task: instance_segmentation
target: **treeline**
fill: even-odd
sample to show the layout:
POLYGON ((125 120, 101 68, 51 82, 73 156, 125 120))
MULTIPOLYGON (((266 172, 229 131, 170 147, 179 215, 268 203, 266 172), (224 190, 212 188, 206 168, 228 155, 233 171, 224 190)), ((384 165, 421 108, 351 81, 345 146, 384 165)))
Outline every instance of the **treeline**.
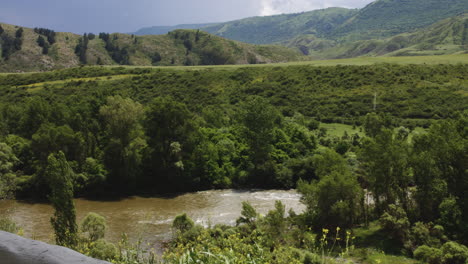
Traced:
MULTIPOLYGON (((146 104, 152 98, 163 95, 172 97, 185 103, 191 111, 200 112, 201 106, 212 105, 232 105, 244 100, 248 96, 256 95, 266 98, 285 116, 292 116, 297 112, 325 123, 331 122, 362 125, 362 116, 374 110, 389 113, 406 127, 411 128, 418 126, 428 127, 431 120, 442 119, 452 117, 453 113, 465 109, 467 102, 464 90, 468 68, 464 65, 414 65, 402 66, 387 64, 363 66, 310 67, 306 66, 282 67, 258 67, 223 70, 219 69, 213 70, 178 71, 143 68, 119 68, 91 67, 76 68, 44 73, 17 75, 7 75, 0 78, 0 85, 4 86, 0 91, 3 102, 15 102, 31 96, 26 87, 15 87, 55 80, 66 80, 71 78, 108 76, 123 74, 135 75, 115 82, 97 82, 92 80, 48 85, 61 100, 73 91, 87 97, 94 90, 98 90, 108 95, 115 93, 132 97, 136 101, 146 104)), ((46 98, 50 97, 50 91, 38 89, 36 93, 46 98)))
POLYGON ((104 97, 77 98, 73 104, 50 103, 39 97, 28 99, 24 104, 2 105, 2 133, 8 160, 14 165, 11 169, 17 176, 14 185, 10 185, 6 194, 16 191, 19 195, 32 194, 43 196, 49 192, 43 178, 49 154, 63 151, 74 172, 74 184, 77 194, 90 194, 96 192, 116 190, 121 194, 148 191, 154 193, 166 191, 182 191, 249 186, 262 187, 292 187, 299 177, 292 172, 293 165, 300 168, 316 145, 315 138, 307 128, 291 119, 285 120, 264 98, 254 97, 241 105, 231 117, 226 116, 222 108, 207 108, 200 117, 189 111, 185 105, 169 97, 159 97, 145 107, 131 99, 118 96, 104 97), (291 166, 286 165, 285 161, 291 162, 291 166))
POLYGON ((130 64, 129 59, 129 52, 127 47, 121 48, 116 44, 115 43, 115 42, 118 38, 118 36, 114 34, 111 40, 111 35, 108 33, 99 33, 99 38, 103 40, 105 43, 105 48, 113 60, 119 64, 124 65, 128 65, 130 64))
POLYGON ((49 49, 51 45, 53 45, 56 41, 56 32, 52 30, 44 28, 34 28, 34 32, 38 34, 39 34, 37 41, 38 46, 42 48, 42 54, 46 55, 49 53, 49 49))

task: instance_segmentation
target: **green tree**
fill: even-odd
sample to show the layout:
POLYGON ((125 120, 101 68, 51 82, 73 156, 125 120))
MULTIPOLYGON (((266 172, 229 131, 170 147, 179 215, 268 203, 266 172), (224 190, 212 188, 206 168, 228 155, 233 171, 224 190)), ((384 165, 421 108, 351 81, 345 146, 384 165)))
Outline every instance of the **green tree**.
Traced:
POLYGON ((37 159, 42 163, 46 163, 49 154, 54 152, 63 151, 68 160, 78 161, 81 165, 85 160, 84 145, 84 139, 81 133, 73 131, 68 125, 62 126, 57 126, 47 123, 42 125, 32 137, 31 147, 37 159))
POLYGON ((44 47, 45 45, 45 41, 44 37, 40 35, 37 40, 37 42, 36 40, 37 44, 41 47, 44 47))
POLYGON ((270 210, 263 220, 265 221, 263 226, 270 241, 272 241, 274 245, 278 245, 284 238, 284 235, 286 231, 285 207, 281 201, 275 201, 275 210, 270 210))
POLYGON ((19 28, 15 33, 14 46, 17 51, 21 50, 23 42, 22 37, 23 39, 23 32, 24 32, 23 28, 19 28))
POLYGON ((96 241, 100 239, 104 238, 105 232, 107 228, 105 218, 102 216, 98 214, 91 212, 86 215, 86 217, 82 220, 81 225, 81 230, 82 232, 86 232, 90 241, 96 241))
POLYGON ((19 28, 15 33, 15 37, 18 38, 22 38, 23 36, 24 29, 23 28, 19 28))
POLYGON ((408 219, 407 215, 404 209, 396 205, 392 204, 391 203, 385 211, 380 218, 379 221, 383 229, 390 234, 390 236, 398 241, 403 245, 408 239, 410 231, 410 223, 408 219))
POLYGON ((149 108, 146 114, 145 125, 146 131, 149 138, 149 144, 151 151, 148 162, 147 174, 153 177, 153 181, 157 182, 166 188, 180 189, 181 188, 190 188, 187 184, 188 179, 184 179, 186 164, 195 146, 193 135, 197 132, 192 120, 193 116, 184 104, 169 97, 158 97, 150 103, 149 108))
POLYGON ((250 149, 249 154, 251 162, 254 166, 254 171, 251 173, 256 176, 252 179, 254 184, 259 185, 264 187, 272 184, 274 180, 271 167, 275 165, 271 161, 271 153, 273 150, 273 134, 275 127, 278 127, 281 123, 281 117, 278 111, 263 98, 258 96, 254 96, 247 99, 240 107, 240 120, 243 126, 243 137, 246 141, 250 149))
POLYGON ((29 138, 40 128, 42 124, 47 122, 51 119, 52 113, 51 104, 44 99, 40 97, 33 97, 30 99, 28 99, 24 107, 24 111, 20 121, 20 129, 21 135, 25 137, 25 138, 29 138))
POLYGON ((318 182, 308 183, 304 181, 300 180, 298 184, 298 190, 302 195, 301 200, 307 207, 307 211, 314 221, 311 224, 317 228, 329 228, 333 230, 337 227, 345 228, 350 227, 354 224, 358 223, 360 219, 362 210, 363 195, 363 191, 359 185, 355 176, 348 172, 343 174, 337 171, 335 171, 324 177, 318 182))
POLYGON ((73 185, 72 180, 73 176, 73 172, 68 163, 63 152, 61 151, 56 154, 50 154, 48 158, 48 164, 45 175, 51 191, 49 199, 55 210, 54 215, 51 219, 51 223, 54 230, 57 245, 73 248, 77 245, 77 231, 75 207, 73 199, 73 185))
POLYGON ((183 215, 178 215, 174 220, 172 224, 172 228, 177 232, 184 233, 188 231, 195 226, 195 225, 192 219, 185 214, 181 214, 183 215))
POLYGON ((393 204, 397 202, 401 203, 404 209, 407 210, 409 205, 408 190, 411 179, 409 171, 408 156, 409 147, 406 139, 400 139, 396 137, 390 129, 384 128, 373 138, 368 138, 364 140, 360 157, 363 162, 366 175, 366 180, 373 194, 376 204, 377 213, 380 214, 387 208, 389 204, 393 204))
POLYGON ((467 230, 461 226, 468 224, 468 199, 466 193, 466 188, 468 188, 468 134, 466 128, 468 125, 468 116, 466 112, 456 115, 456 119, 450 120, 444 120, 433 124, 427 133, 413 138, 414 143, 412 159, 414 178, 417 188, 414 196, 421 214, 422 219, 428 221, 433 221, 438 218, 441 217, 445 227, 449 234, 459 237, 466 237, 466 234, 461 230, 467 230), (456 210, 461 213, 455 218, 456 210))
POLYGON ((123 98, 119 96, 107 97, 107 104, 101 107, 99 112, 106 123, 108 131, 108 142, 104 152, 104 162, 109 172, 110 181, 121 185, 122 187, 127 184, 128 189, 134 188, 137 178, 140 174, 143 152, 147 145, 144 137, 144 133, 140 123, 143 117, 144 110, 142 105, 129 98, 123 98))
POLYGON ((364 120, 364 124, 363 124, 366 135, 370 137, 374 137, 380 134, 381 130, 384 128, 392 128, 392 120, 390 115, 384 114, 370 113, 365 116, 364 120))
POLYGON ((15 164, 19 162, 18 158, 15 155, 11 147, 4 143, 0 143, 0 199, 8 198, 12 198, 16 190, 16 176, 13 170, 15 164))
POLYGON ((258 213, 257 212, 254 208, 249 202, 243 201, 242 204, 241 217, 239 217, 236 221, 236 225, 245 224, 250 225, 254 224, 258 217, 258 213))

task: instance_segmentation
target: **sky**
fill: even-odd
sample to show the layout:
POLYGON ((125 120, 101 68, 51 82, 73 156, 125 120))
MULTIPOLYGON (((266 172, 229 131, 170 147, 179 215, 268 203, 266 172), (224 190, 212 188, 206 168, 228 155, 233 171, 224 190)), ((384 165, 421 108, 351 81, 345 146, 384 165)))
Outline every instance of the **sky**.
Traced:
POLYGON ((265 16, 286 13, 294 13, 330 7, 362 8, 374 0, 1 0, 0 15, 0 22, 28 27, 43 27, 62 32, 72 32, 81 34, 87 32, 97 33, 102 32, 133 32, 143 27, 156 26, 169 26, 181 24, 189 24, 219 22, 224 22, 254 16, 265 16))

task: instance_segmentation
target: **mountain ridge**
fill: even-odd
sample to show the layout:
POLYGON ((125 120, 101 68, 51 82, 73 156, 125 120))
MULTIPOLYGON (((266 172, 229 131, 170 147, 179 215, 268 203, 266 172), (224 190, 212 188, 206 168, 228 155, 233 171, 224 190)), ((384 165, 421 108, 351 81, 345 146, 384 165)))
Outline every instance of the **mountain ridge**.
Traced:
MULTIPOLYGON (((464 0, 377 0, 360 9, 351 9, 335 7, 298 13, 259 17, 253 17, 209 25, 197 28, 213 34, 240 41, 255 44, 285 43, 303 35, 314 35, 318 38, 342 42, 385 38, 407 32, 412 32, 433 24, 441 20, 468 12, 468 1, 464 0)), ((152 33, 148 30, 145 34, 152 33)))
POLYGON ((56 32, 49 30, 41 29, 45 32, 54 32, 55 43, 50 43, 44 40, 47 36, 40 34, 38 29, 32 29, 6 24, 1 24, 3 31, 0 35, 0 56, 0 71, 38 71, 72 67, 82 65, 120 65, 161 66, 239 64, 248 64, 282 62, 301 60, 302 55, 297 51, 283 46, 269 45, 253 45, 230 40, 201 31, 191 30, 177 30, 165 35, 136 36, 132 35, 117 33, 110 34, 102 33, 97 36, 93 34, 77 35, 72 33, 56 32), (17 32, 21 30, 21 37, 16 39, 17 32), (42 47, 39 42, 46 48, 42 47))

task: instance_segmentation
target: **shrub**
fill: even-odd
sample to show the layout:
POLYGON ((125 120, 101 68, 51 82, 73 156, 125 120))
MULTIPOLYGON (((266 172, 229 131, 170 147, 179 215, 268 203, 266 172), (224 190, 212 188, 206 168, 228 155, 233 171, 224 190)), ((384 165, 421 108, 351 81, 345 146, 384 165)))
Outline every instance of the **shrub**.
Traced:
POLYGON ((17 233, 19 229, 15 222, 13 222, 10 218, 2 216, 1 218, 0 216, 0 230, 11 233, 17 233))
POLYGON ((236 221, 236 223, 237 225, 245 223, 246 224, 252 224, 255 222, 258 215, 258 214, 251 204, 243 200, 242 205, 241 217, 239 217, 236 221))
POLYGON ((118 252, 116 246, 113 244, 104 240, 105 239, 101 239, 91 244, 90 251, 89 255, 94 258, 95 258, 103 260, 111 260, 116 258, 118 252))
POLYGON ((409 232, 410 224, 406 212, 400 207, 396 205, 391 204, 388 209, 381 217, 379 221, 384 230, 388 232, 394 238, 398 240, 403 243, 407 240, 409 232))
POLYGON ((83 220, 81 224, 81 231, 83 232, 87 232, 88 234, 89 240, 94 241, 101 239, 104 237, 107 226, 106 225, 105 218, 102 216, 98 214, 91 212, 83 219, 83 220))
POLYGON ((306 253, 303 260, 303 264, 320 264, 321 262, 321 258, 317 255, 313 253, 307 252, 309 253, 306 253))
POLYGON ((443 255, 442 259, 443 263, 450 264, 465 264, 468 259, 468 248, 465 246, 452 241, 444 244, 441 248, 442 253, 443 255))
POLYGON ((442 251, 439 249, 430 247, 426 245, 425 245, 418 247, 414 252, 414 257, 418 260, 425 262, 423 263, 434 264, 439 264, 441 263, 442 255, 442 251))
POLYGON ((183 214, 176 217, 173 222, 172 227, 175 231, 177 231, 181 233, 184 233, 188 231, 193 227, 194 227, 194 223, 192 219, 185 214, 183 214))

